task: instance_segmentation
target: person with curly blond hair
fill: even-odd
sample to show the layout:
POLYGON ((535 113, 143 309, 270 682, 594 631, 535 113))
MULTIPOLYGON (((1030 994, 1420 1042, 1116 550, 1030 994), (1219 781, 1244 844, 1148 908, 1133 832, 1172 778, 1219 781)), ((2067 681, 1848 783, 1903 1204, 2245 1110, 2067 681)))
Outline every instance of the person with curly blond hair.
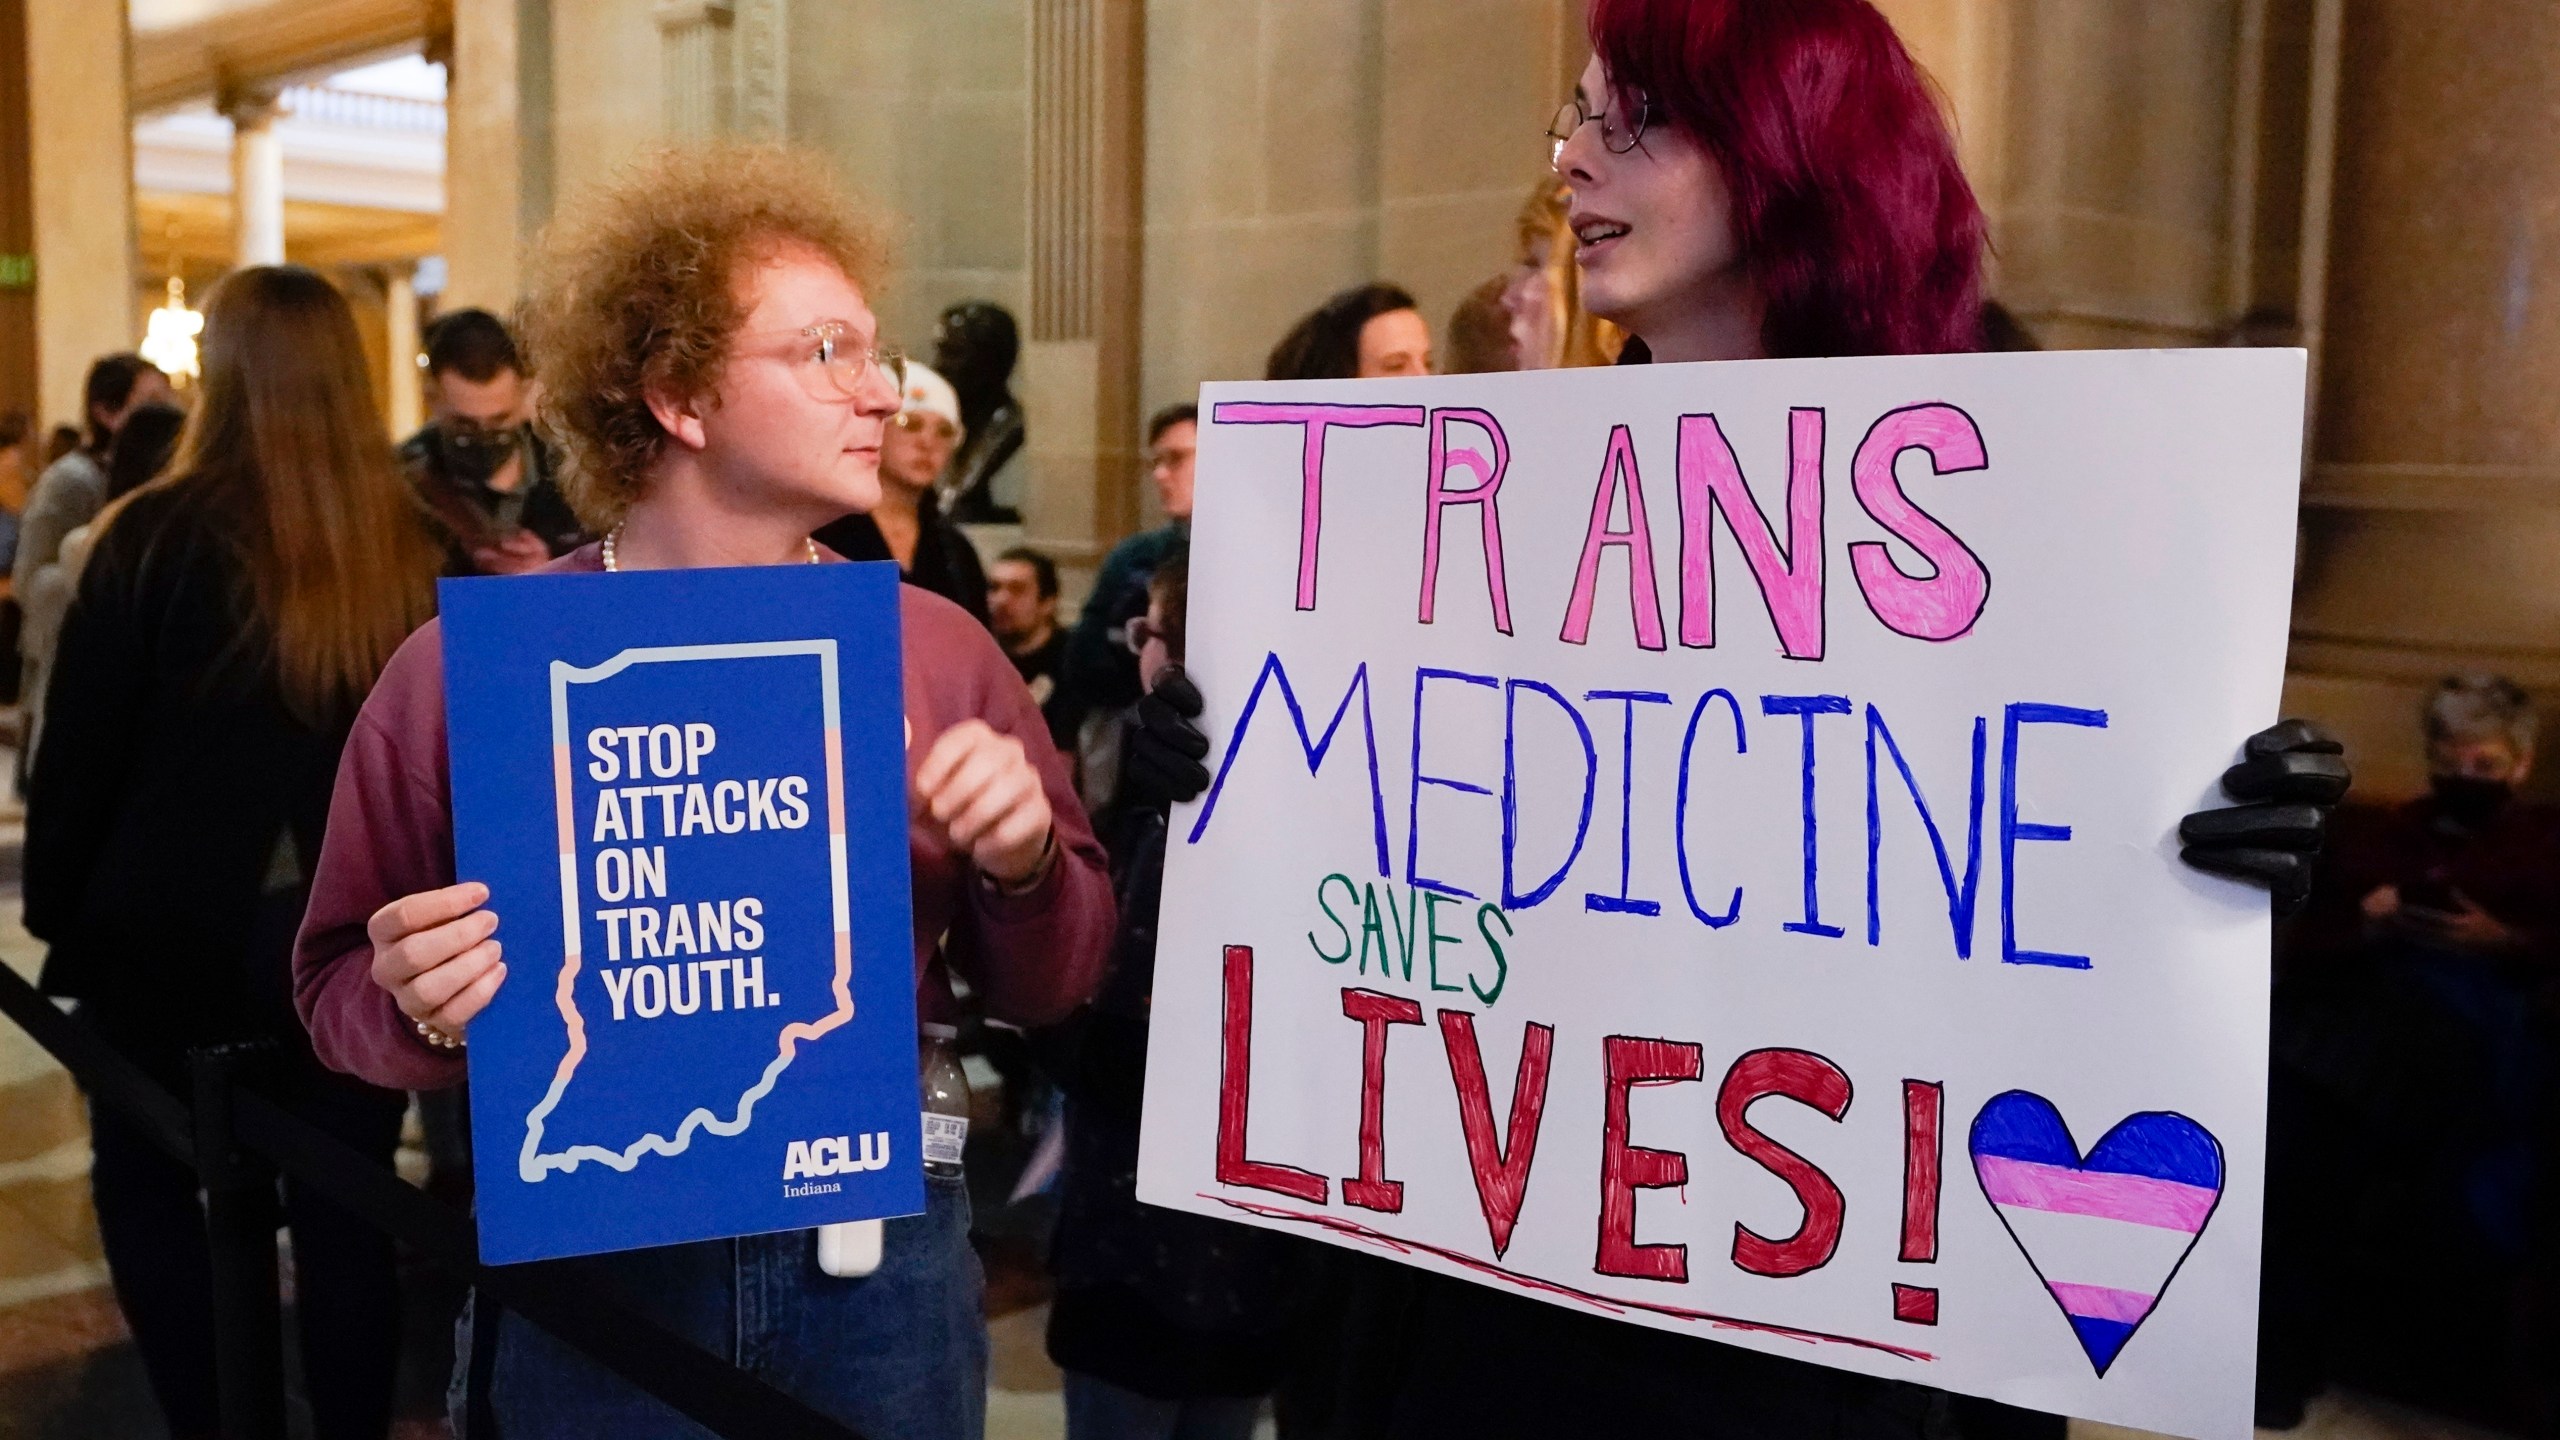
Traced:
MULTIPOLYGON (((900 407, 900 357, 879 349, 870 298, 883 272, 882 248, 815 160, 776 148, 711 146, 661 153, 568 210, 542 244, 526 331, 547 421, 568 455, 567 494, 602 540, 552 562, 554 573, 830 562, 810 532, 879 502, 883 428, 900 407)), ((1032 697, 986 630, 947 599, 900 587, 918 1012, 928 1023, 954 1016, 952 973, 963 975, 993 1017, 1026 1027, 1062 1020, 1096 989, 1116 920, 1104 858, 1032 697)), ((385 1086, 421 1090, 460 1084, 469 1025, 508 977, 487 887, 454 871, 439 626, 430 621, 397 652, 360 713, 345 753, 295 961, 296 1001, 322 1061, 385 1086)), ((599 1290, 864 1433, 928 1440, 974 1440, 984 1424, 986 1341, 962 1182, 928 1177, 926 1214, 887 1221, 878 1268, 856 1279, 824 1273, 807 1230, 625 1252, 577 1261, 599 1290)), ((459 1361, 506 1436, 699 1437, 704 1432, 537 1328, 473 1307, 459 1361)))

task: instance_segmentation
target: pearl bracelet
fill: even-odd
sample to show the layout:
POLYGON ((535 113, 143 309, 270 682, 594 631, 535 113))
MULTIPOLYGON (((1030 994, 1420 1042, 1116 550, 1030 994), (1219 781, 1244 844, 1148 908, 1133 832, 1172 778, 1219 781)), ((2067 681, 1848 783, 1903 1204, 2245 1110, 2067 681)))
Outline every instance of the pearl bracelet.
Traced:
POLYGON ((464 1038, 446 1033, 424 1021, 412 1018, 413 1031, 421 1041, 434 1048, 447 1051, 459 1051, 465 1048, 466 1042, 464 1038))

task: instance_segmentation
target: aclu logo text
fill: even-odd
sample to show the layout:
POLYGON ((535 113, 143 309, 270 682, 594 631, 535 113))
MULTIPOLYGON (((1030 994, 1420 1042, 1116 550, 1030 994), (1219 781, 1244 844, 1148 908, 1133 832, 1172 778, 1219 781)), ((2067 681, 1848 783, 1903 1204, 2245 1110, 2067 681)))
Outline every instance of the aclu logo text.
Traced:
POLYGON ((781 1178, 788 1180, 875 1171, 886 1167, 890 1160, 890 1137, 887 1131, 861 1134, 857 1153, 852 1136, 839 1136, 789 1142, 781 1178))

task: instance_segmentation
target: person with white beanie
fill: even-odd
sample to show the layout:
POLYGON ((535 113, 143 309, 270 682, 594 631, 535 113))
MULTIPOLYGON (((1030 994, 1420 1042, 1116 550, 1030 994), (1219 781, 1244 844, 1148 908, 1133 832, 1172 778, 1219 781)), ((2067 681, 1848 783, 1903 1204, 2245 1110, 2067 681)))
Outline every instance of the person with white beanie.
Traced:
POLYGON ((921 362, 909 358, 903 366, 901 410, 886 427, 880 464, 882 500, 871 512, 848 515, 815 532, 815 540, 851 560, 895 560, 905 581, 960 604, 983 624, 987 619, 985 570, 970 539, 940 512, 935 486, 964 437, 958 395, 948 380, 921 362))

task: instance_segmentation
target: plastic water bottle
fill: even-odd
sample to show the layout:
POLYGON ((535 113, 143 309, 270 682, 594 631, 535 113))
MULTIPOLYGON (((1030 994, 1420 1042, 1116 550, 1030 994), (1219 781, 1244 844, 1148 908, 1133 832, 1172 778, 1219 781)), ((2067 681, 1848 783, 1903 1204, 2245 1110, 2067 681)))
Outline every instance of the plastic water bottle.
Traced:
POLYGON ((919 1026, 921 1047, 922 1155, 924 1171, 930 1178, 949 1179, 961 1176, 970 1110, 970 1086, 953 1044, 958 1032, 952 1026, 928 1023, 919 1026))

